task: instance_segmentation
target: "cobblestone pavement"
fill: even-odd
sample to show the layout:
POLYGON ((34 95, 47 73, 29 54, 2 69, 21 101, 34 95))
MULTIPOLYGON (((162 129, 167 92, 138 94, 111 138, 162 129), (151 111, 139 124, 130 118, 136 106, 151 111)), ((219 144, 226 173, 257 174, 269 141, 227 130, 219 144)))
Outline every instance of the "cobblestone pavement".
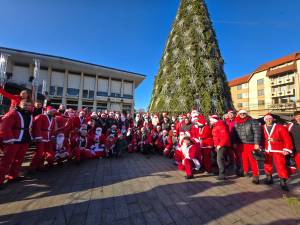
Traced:
MULTIPOLYGON (((299 205, 293 206, 293 199, 288 200, 280 189, 277 181, 272 187, 264 185, 253 185, 250 178, 238 178, 231 175, 227 181, 217 181, 214 177, 197 174, 195 179, 187 181, 184 178, 184 174, 176 169, 171 160, 158 155, 146 156, 139 154, 127 154, 120 159, 107 159, 87 161, 78 166, 72 164, 66 165, 61 168, 54 168, 47 172, 41 172, 19 183, 9 185, 6 189, 0 191, 0 224, 57 225, 90 225, 103 224, 124 225, 128 224, 137 225, 171 225, 176 224, 181 225, 190 224, 194 225, 203 224, 281 224, 285 225, 292 224, 299 224, 300 209, 299 205)), ((294 178, 290 186, 292 190, 287 197, 299 197, 300 192, 296 191, 298 179, 294 178)))

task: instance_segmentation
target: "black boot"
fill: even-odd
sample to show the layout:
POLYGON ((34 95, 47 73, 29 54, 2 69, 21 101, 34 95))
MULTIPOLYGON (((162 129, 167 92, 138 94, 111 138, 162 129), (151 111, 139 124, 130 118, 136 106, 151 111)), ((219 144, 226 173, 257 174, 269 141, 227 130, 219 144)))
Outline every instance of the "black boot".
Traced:
POLYGON ((186 179, 193 179, 195 177, 192 175, 188 176, 185 176, 186 179))
POLYGON ((269 185, 273 184, 273 179, 272 175, 268 175, 267 173, 266 178, 267 179, 263 182, 267 185, 269 185))
POLYGON ((259 177, 257 176, 253 176, 252 181, 252 183, 258 185, 259 183, 259 177))
POLYGON ((235 171, 236 175, 236 176, 241 177, 245 176, 244 175, 242 170, 240 169, 242 168, 237 167, 235 171))
POLYGON ((289 189, 286 183, 286 179, 282 178, 280 180, 280 185, 282 190, 287 191, 289 191, 289 189))

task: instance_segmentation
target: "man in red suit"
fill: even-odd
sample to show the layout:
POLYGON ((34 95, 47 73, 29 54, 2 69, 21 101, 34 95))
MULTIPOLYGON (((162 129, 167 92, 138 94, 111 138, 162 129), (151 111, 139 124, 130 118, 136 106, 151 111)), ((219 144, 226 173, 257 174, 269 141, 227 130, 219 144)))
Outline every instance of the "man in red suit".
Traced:
POLYGON ((5 176, 8 176, 9 180, 17 180, 21 178, 19 173, 21 165, 24 159, 25 154, 28 149, 29 143, 31 140, 31 131, 33 118, 30 112, 32 105, 31 100, 23 99, 15 109, 8 112, 2 119, 0 126, 0 136, 3 141, 4 146, 3 149, 4 156, 0 159, 0 185, 1 187, 5 180, 5 176))
POLYGON ((289 134, 287 129, 282 125, 273 122, 273 116, 269 114, 264 116, 264 120, 266 124, 263 127, 263 134, 264 140, 263 138, 266 154, 266 158, 264 164, 264 168, 267 178, 265 184, 273 184, 272 172, 273 174, 273 160, 280 179, 280 184, 282 189, 286 191, 289 190, 287 186, 286 182, 288 178, 288 175, 286 167, 285 156, 292 153, 293 145, 292 140, 289 134))
POLYGON ((30 167, 30 172, 34 172, 36 170, 44 170, 44 161, 46 160, 50 166, 52 165, 54 160, 55 154, 53 150, 54 149, 55 131, 55 122, 54 117, 56 110, 51 106, 47 106, 45 114, 41 114, 34 118, 33 127, 32 132, 33 130, 33 137, 36 144, 36 152, 34 153, 30 167))
POLYGON ((192 144, 190 137, 186 136, 185 136, 182 141, 182 144, 180 148, 176 151, 176 155, 175 160, 177 160, 178 168, 178 169, 182 170, 186 172, 186 179, 192 179, 193 177, 193 171, 194 169, 199 170, 200 168, 200 163, 196 156, 196 152, 197 152, 196 146, 192 144))
POLYGON ((217 162, 219 170, 219 175, 217 179, 222 180, 226 179, 225 176, 224 154, 230 145, 230 137, 228 128, 223 121, 219 119, 217 115, 213 115, 209 117, 211 125, 212 125, 212 133, 214 145, 215 148, 217 153, 217 162))

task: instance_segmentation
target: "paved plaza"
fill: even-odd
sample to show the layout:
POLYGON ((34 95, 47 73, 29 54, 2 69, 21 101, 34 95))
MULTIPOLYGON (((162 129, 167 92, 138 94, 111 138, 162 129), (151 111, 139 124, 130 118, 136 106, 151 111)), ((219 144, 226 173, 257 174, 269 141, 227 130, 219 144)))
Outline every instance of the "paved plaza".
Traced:
POLYGON ((281 224, 285 225, 292 224, 299 224, 299 205, 293 206, 293 197, 299 197, 300 193, 297 189, 298 179, 294 178, 290 184, 291 190, 288 194, 289 200, 285 197, 277 182, 271 187, 264 185, 252 185, 249 178, 238 178, 231 175, 227 181, 218 181, 213 177, 202 174, 197 174, 195 180, 184 180, 184 174, 176 169, 171 160, 158 155, 146 156, 139 154, 125 154, 121 159, 107 159, 87 161, 78 166, 72 164, 57 168, 54 168, 47 172, 41 172, 19 183, 9 185, 6 189, 0 191, 0 224, 57 225, 94 225, 98 224, 121 225, 148 225, 222 224, 281 224))

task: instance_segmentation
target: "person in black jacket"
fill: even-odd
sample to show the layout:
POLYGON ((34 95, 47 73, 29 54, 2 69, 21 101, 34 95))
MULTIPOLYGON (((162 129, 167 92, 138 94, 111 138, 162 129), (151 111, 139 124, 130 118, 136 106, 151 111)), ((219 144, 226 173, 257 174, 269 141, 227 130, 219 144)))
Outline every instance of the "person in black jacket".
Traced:
POLYGON ((244 176, 248 176, 249 166, 249 160, 253 174, 252 184, 259 184, 259 173, 258 162, 253 158, 252 151, 255 150, 259 150, 262 137, 261 130, 259 123, 248 115, 246 110, 240 110, 237 115, 235 124, 235 128, 237 135, 237 147, 242 154, 243 174, 244 176))

